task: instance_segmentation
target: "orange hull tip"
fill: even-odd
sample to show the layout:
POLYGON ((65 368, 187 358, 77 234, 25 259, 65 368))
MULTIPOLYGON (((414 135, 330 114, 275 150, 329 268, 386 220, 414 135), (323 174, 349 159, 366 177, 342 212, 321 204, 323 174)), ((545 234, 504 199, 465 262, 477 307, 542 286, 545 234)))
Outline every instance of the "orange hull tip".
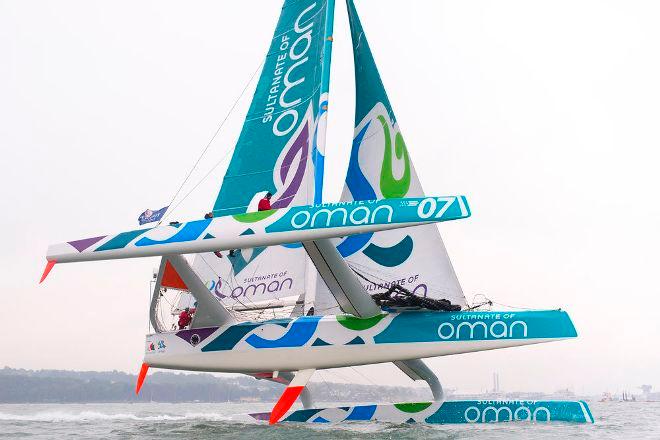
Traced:
POLYGON ((54 260, 48 260, 46 266, 39 282, 39 284, 43 283, 43 282, 47 277, 52 269, 56 263, 56 261, 54 260))

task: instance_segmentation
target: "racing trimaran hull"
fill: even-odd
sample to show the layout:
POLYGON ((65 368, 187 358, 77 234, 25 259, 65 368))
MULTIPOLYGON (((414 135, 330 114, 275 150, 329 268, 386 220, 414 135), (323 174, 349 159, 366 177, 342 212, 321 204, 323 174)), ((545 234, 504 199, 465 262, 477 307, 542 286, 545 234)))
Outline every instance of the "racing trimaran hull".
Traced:
MULTIPOLYGON (((254 419, 291 422, 386 421, 390 422, 469 423, 500 421, 549 421, 594 422, 587 405, 581 401, 446 401, 438 378, 420 359, 547 342, 577 337, 571 319, 562 311, 489 312, 393 311, 382 311, 358 279, 354 268, 388 271, 391 280, 415 279, 424 289, 417 294, 425 300, 442 300, 465 306, 466 301, 437 230, 427 224, 470 217, 470 211, 464 196, 425 197, 374 61, 352 0, 347 0, 356 69, 356 125, 345 187, 340 203, 322 205, 325 140, 334 1, 286 0, 237 146, 209 218, 74 240, 49 246, 42 282, 56 263, 163 256, 157 284, 161 282, 163 269, 169 260, 196 301, 195 318, 188 329, 168 332, 154 324, 157 333, 147 336, 146 351, 136 390, 140 389, 150 367, 199 371, 240 372, 288 385, 271 413, 253 414, 254 419), (292 269, 301 243, 314 266, 305 261, 305 301, 299 317, 261 322, 240 322, 215 296, 180 254, 231 251, 221 261, 228 266, 234 251, 260 247, 245 264, 267 275, 292 269), (428 381, 435 401, 315 409, 304 387, 316 369, 393 362, 412 379, 428 381), (350 315, 334 315, 319 306, 315 267, 339 308, 350 315), (267 191, 273 193, 272 211, 250 212, 250 204, 267 191), (280 245, 289 250, 289 258, 268 259, 263 256, 280 245), (306 409, 288 411, 299 396, 306 409), (277 271, 283 261, 291 266, 277 271)), ((231 263, 233 282, 245 267, 231 263)), ((151 318, 161 293, 158 285, 152 299, 151 318)))
MULTIPOLYGON (((153 367, 200 371, 239 372, 256 375, 261 372, 282 372, 350 366, 449 355, 547 342, 577 337, 576 331, 567 313, 562 311, 490 312, 447 312, 412 311, 397 313, 385 313, 375 318, 361 319, 346 315, 312 316, 189 330, 148 335, 144 362, 153 367)), ((332 408, 309 408, 292 411, 282 418, 282 422, 309 422, 318 423, 360 421, 447 423, 475 423, 511 421, 560 421, 582 423, 594 423, 587 404, 581 401, 485 401, 476 400, 446 401, 374 404, 332 408)), ((257 420, 269 420, 271 412, 249 414, 257 420)))
POLYGON ((567 313, 563 311, 477 312, 410 311, 398 313, 384 313, 373 318, 361 319, 348 315, 306 316, 290 319, 280 319, 262 322, 244 322, 227 326, 191 329, 168 333, 158 333, 147 336, 144 362, 152 367, 204 371, 254 373, 266 371, 293 371, 342 367, 441 356, 526 345, 577 337, 576 331, 567 313))

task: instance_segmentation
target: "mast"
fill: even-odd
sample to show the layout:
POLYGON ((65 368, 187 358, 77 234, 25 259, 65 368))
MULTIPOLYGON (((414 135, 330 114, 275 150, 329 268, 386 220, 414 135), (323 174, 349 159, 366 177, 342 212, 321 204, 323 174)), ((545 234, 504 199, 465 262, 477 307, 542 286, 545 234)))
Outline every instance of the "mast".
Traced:
MULTIPOLYGON (((317 123, 314 136, 314 146, 312 154, 312 159, 314 166, 314 204, 320 204, 324 201, 322 196, 323 190, 325 147, 327 128, 327 120, 329 104, 329 94, 334 20, 335 0, 327 0, 326 10, 325 27, 321 73, 320 93, 317 123)), ((305 273, 305 285, 303 314, 307 313, 314 305, 317 289, 322 282, 319 278, 316 268, 312 260, 307 255, 305 273)))
POLYGON ((313 150, 313 159, 315 166, 315 192, 314 203, 318 204, 322 203, 322 194, 324 170, 325 146, 327 127, 327 116, 329 101, 329 94, 331 63, 333 39, 335 0, 327 0, 326 13, 325 30, 322 62, 319 107, 318 111, 319 119, 316 130, 315 137, 315 147, 313 150))

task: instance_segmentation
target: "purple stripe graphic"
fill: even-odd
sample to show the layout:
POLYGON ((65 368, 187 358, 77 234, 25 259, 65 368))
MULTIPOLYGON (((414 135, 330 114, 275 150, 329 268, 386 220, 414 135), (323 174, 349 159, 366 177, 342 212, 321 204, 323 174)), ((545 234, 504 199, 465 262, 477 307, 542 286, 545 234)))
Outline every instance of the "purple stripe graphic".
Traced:
POLYGON ((102 236, 89 238, 73 241, 67 242, 72 246, 80 252, 81 252, 108 236, 106 235, 102 236))
POLYGON ((299 135, 288 152, 286 154, 283 160, 280 171, 281 182, 285 182, 293 165, 294 160, 298 153, 300 153, 300 159, 294 175, 289 185, 272 205, 273 209, 288 207, 300 188, 302 183, 306 168, 309 145, 309 133, 307 121, 305 121, 304 126, 299 135))
POLYGON ((193 345, 192 336, 197 334, 198 339, 195 345, 199 344, 201 342, 209 336, 220 327, 210 327, 208 328, 190 329, 186 330, 182 330, 176 333, 176 335, 185 341, 193 345))

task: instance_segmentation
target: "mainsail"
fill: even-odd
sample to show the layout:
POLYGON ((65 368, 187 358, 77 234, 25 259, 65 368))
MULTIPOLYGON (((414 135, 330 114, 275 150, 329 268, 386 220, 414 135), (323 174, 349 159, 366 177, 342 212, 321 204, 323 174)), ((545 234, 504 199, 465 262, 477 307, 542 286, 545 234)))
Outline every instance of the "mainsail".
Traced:
MULTIPOLYGON (((344 189, 342 195, 342 201, 381 199, 404 197, 423 197, 424 193, 383 85, 353 1, 347 0, 354 53, 356 89, 356 108, 354 137, 344 189)), ((465 298, 436 225, 428 225, 419 227, 365 234, 348 237, 338 244, 338 250, 355 269, 375 281, 377 285, 364 281, 367 291, 382 290, 393 283, 399 284, 418 295, 434 298, 444 298, 462 306, 466 304, 465 298)))
MULTIPOLYGON (((272 208, 320 203, 322 194, 325 135, 327 113, 334 5, 334 0, 285 0, 255 93, 229 166, 213 208, 214 216, 237 214, 255 210, 257 201, 267 192, 272 192, 272 208)), ((237 250, 220 258, 212 253, 196 255, 193 267, 211 290, 229 307, 240 309, 291 306, 315 284, 315 272, 300 244, 237 250)), ((248 224, 245 233, 250 234, 248 224)))
MULTIPOLYGON (((322 154, 324 141, 323 133, 316 133, 317 127, 325 127, 324 121, 320 121, 327 108, 327 75, 330 61, 329 50, 324 58, 324 47, 331 31, 332 1, 286 0, 269 49, 259 81, 232 158, 213 209, 216 216, 234 214, 246 212, 254 201, 267 191, 273 192, 273 208, 280 208, 314 201, 314 173, 317 151, 322 154)), ((322 175, 322 169, 317 169, 317 173, 322 175)))

